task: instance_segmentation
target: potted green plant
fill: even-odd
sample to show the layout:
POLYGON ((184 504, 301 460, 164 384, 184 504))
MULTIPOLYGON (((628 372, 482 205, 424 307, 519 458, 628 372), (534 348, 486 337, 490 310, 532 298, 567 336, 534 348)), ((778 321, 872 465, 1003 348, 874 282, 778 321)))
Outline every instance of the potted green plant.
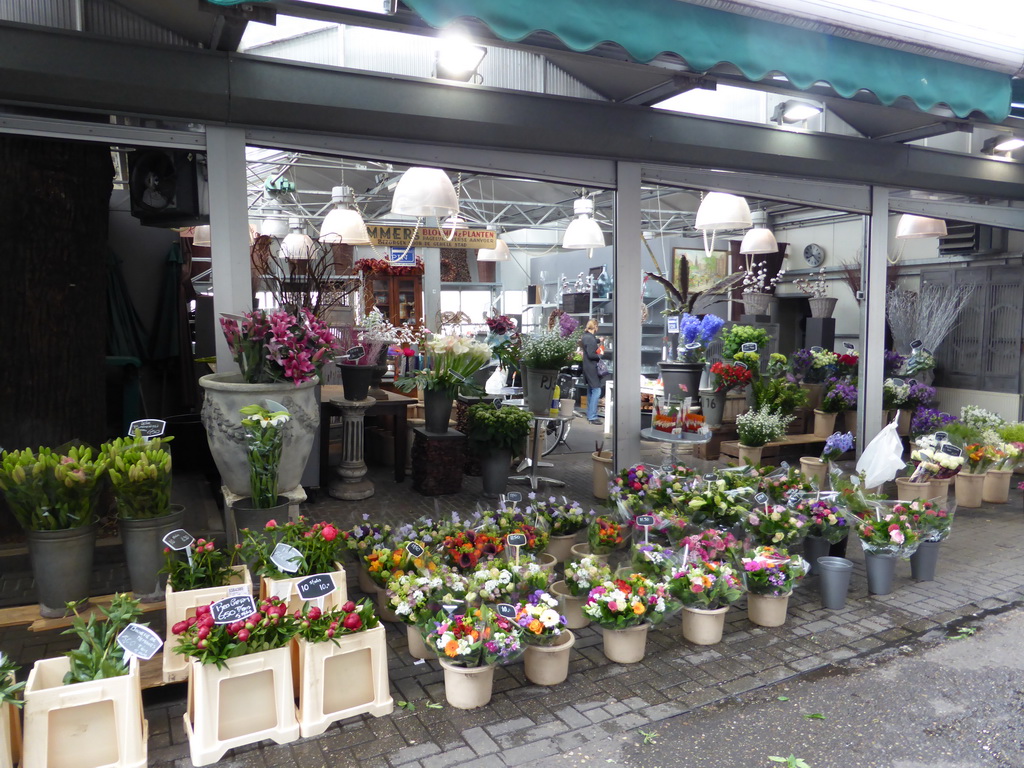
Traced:
POLYGON ((162 575, 164 535, 183 526, 184 506, 172 507, 170 502, 172 462, 168 444, 174 438, 168 437, 147 438, 137 435, 129 438, 118 438, 101 446, 100 454, 109 464, 108 472, 114 491, 120 531, 133 592, 141 602, 153 602, 164 598, 166 578, 162 575))
POLYGON ((543 416, 549 415, 559 370, 571 363, 576 352, 580 335, 578 330, 566 336, 557 331, 532 334, 527 337, 523 345, 520 363, 524 371, 526 406, 533 414, 543 416))
POLYGON ((15 674, 20 668, 10 657, 0 654, 0 768, 11 768, 19 764, 21 755, 21 720, 18 710, 24 705, 19 693, 26 683, 16 681, 15 674))
POLYGON ((184 724, 193 765, 202 766, 219 760, 227 750, 266 739, 282 744, 298 739, 300 733, 294 698, 291 640, 299 630, 300 620, 290 613, 283 601, 273 599, 259 601, 254 612, 229 623, 216 623, 210 605, 197 606, 196 615, 173 626, 172 630, 177 637, 175 652, 188 658, 190 666, 190 693, 184 724))
POLYGON ((26 532, 41 615, 48 618, 66 616, 68 603, 81 604, 88 599, 97 527, 95 511, 102 480, 107 470, 107 460, 95 455, 89 446, 73 446, 65 450, 40 447, 37 453, 28 448, 3 453, 0 465, 0 486, 14 515, 26 532))
POLYGON ((734 325, 722 332, 723 350, 723 359, 728 360, 734 359, 736 354, 742 351, 742 344, 747 343, 757 343, 759 352, 767 349, 770 341, 770 337, 766 329, 745 325, 734 325))
POLYGON ((793 418, 777 412, 768 406, 757 409, 752 409, 736 417, 736 427, 739 440, 739 459, 741 464, 746 463, 756 465, 761 463, 761 455, 763 446, 767 443, 778 440, 785 434, 787 426, 793 418))
POLYGON ((239 373, 221 372, 200 377, 200 385, 205 390, 202 417, 211 451, 224 485, 236 496, 247 496, 249 489, 246 434, 241 424, 241 408, 269 397, 294 417, 284 426, 286 450, 280 462, 277 493, 286 494, 298 486, 320 424, 320 401, 315 389, 326 365, 334 359, 339 345, 330 329, 306 308, 296 312, 256 310, 236 317, 222 317, 221 325, 231 352, 239 367, 239 373))
POLYGON ((422 342, 420 351, 425 357, 424 367, 404 376, 396 382, 396 386, 406 393, 421 387, 424 391, 425 429, 430 432, 447 433, 453 399, 461 393, 472 394, 482 393, 482 389, 471 377, 492 359, 491 346, 462 336, 449 335, 433 337, 422 342))
POLYGON ((482 472, 483 495, 492 499, 504 493, 513 456, 522 454, 525 439, 530 433, 533 421, 531 414, 526 411, 512 407, 497 407, 491 403, 477 403, 468 408, 467 436, 471 451, 479 456, 482 472))
POLYGON ((286 513, 289 501, 278 494, 279 477, 286 425, 291 421, 291 414, 277 402, 267 400, 266 405, 250 404, 239 409, 243 417, 241 424, 245 437, 249 475, 249 495, 233 503, 236 529, 256 528, 261 530, 268 521, 286 513))
POLYGON ((147 754, 141 696, 141 681, 137 657, 126 658, 125 652, 117 642, 118 635, 141 616, 139 603, 126 594, 114 595, 109 608, 100 608, 105 620, 98 621, 95 612, 87 620, 76 614, 71 627, 64 634, 78 635, 81 645, 60 658, 42 659, 34 664, 25 687, 25 732, 23 765, 113 765, 146 766, 147 754))

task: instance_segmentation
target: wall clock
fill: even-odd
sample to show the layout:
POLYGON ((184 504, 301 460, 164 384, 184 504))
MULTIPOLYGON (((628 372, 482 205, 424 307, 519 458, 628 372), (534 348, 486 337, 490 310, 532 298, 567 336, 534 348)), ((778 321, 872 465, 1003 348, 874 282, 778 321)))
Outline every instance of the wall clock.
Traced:
POLYGON ((821 265, 824 260, 825 254, 823 248, 819 245, 813 243, 806 246, 803 251, 803 256, 808 265, 812 267, 817 267, 821 265))

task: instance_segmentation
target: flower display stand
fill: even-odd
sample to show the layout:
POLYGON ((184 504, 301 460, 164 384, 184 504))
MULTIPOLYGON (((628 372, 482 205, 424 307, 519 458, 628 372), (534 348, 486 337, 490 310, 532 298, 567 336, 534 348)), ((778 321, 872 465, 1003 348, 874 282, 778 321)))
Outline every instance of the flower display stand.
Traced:
MULTIPOLYGON (((276 596, 288 604, 289 613, 302 609, 304 602, 299 596, 296 584, 307 577, 295 577, 283 579, 274 579, 266 577, 261 577, 259 595, 261 600, 276 596)), ((335 591, 322 598, 322 604, 314 603, 325 610, 339 607, 348 600, 346 572, 342 564, 336 561, 336 570, 329 574, 335 586, 335 591)))
POLYGON ((131 659, 128 674, 120 677, 63 685, 63 678, 70 668, 70 658, 61 657, 37 661, 29 675, 24 694, 24 745, 21 768, 78 768, 90 766, 109 768, 144 768, 147 764, 148 725, 143 716, 138 659, 131 659))
POLYGON ((221 670, 213 664, 203 664, 193 659, 190 663, 187 710, 183 717, 185 732, 189 742, 191 759, 194 765, 201 766, 216 762, 230 749, 268 739, 282 745, 299 738, 300 731, 294 699, 291 647, 282 647, 229 659, 221 670))
POLYGON ((335 638, 335 642, 310 643, 298 638, 294 646, 299 672, 299 724, 302 737, 306 738, 323 733, 333 722, 365 713, 378 717, 390 714, 395 706, 389 690, 387 662, 386 629, 381 624, 372 629, 335 638))
POLYGON ((166 627, 165 640, 163 648, 163 679, 165 683, 183 681, 188 677, 189 661, 187 657, 174 652, 177 638, 172 632, 173 625, 195 614, 196 607, 211 603, 229 596, 229 590, 235 589, 246 594, 252 594, 252 581, 246 565, 234 566, 235 574, 231 580, 231 584, 227 586, 177 592, 168 583, 165 594, 166 627))
POLYGON ((20 710, 9 703, 0 705, 0 768, 12 768, 20 763, 22 746, 22 736, 20 710))

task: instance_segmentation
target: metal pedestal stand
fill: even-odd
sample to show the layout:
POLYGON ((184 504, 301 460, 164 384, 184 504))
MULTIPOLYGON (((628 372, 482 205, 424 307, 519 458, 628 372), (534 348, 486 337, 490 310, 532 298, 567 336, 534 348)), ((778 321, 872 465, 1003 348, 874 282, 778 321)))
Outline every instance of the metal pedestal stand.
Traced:
POLYGON ((513 476, 508 479, 512 481, 522 481, 529 482, 532 490, 536 491, 540 481, 556 486, 566 486, 565 482, 554 478, 538 475, 537 469, 543 467, 553 467, 553 463, 541 461, 543 442, 542 436, 548 421, 566 421, 566 417, 556 416, 543 416, 533 415, 534 422, 532 448, 531 457, 524 460, 516 470, 522 472, 526 467, 530 470, 529 474, 513 476))

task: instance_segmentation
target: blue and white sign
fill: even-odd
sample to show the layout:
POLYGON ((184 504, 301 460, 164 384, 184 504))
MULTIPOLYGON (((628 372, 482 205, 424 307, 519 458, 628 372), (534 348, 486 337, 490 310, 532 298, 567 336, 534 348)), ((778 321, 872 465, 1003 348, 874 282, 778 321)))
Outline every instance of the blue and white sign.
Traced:
POLYGON ((389 254, 389 263, 393 266, 416 266, 416 253, 414 248, 409 247, 391 246, 389 254))

